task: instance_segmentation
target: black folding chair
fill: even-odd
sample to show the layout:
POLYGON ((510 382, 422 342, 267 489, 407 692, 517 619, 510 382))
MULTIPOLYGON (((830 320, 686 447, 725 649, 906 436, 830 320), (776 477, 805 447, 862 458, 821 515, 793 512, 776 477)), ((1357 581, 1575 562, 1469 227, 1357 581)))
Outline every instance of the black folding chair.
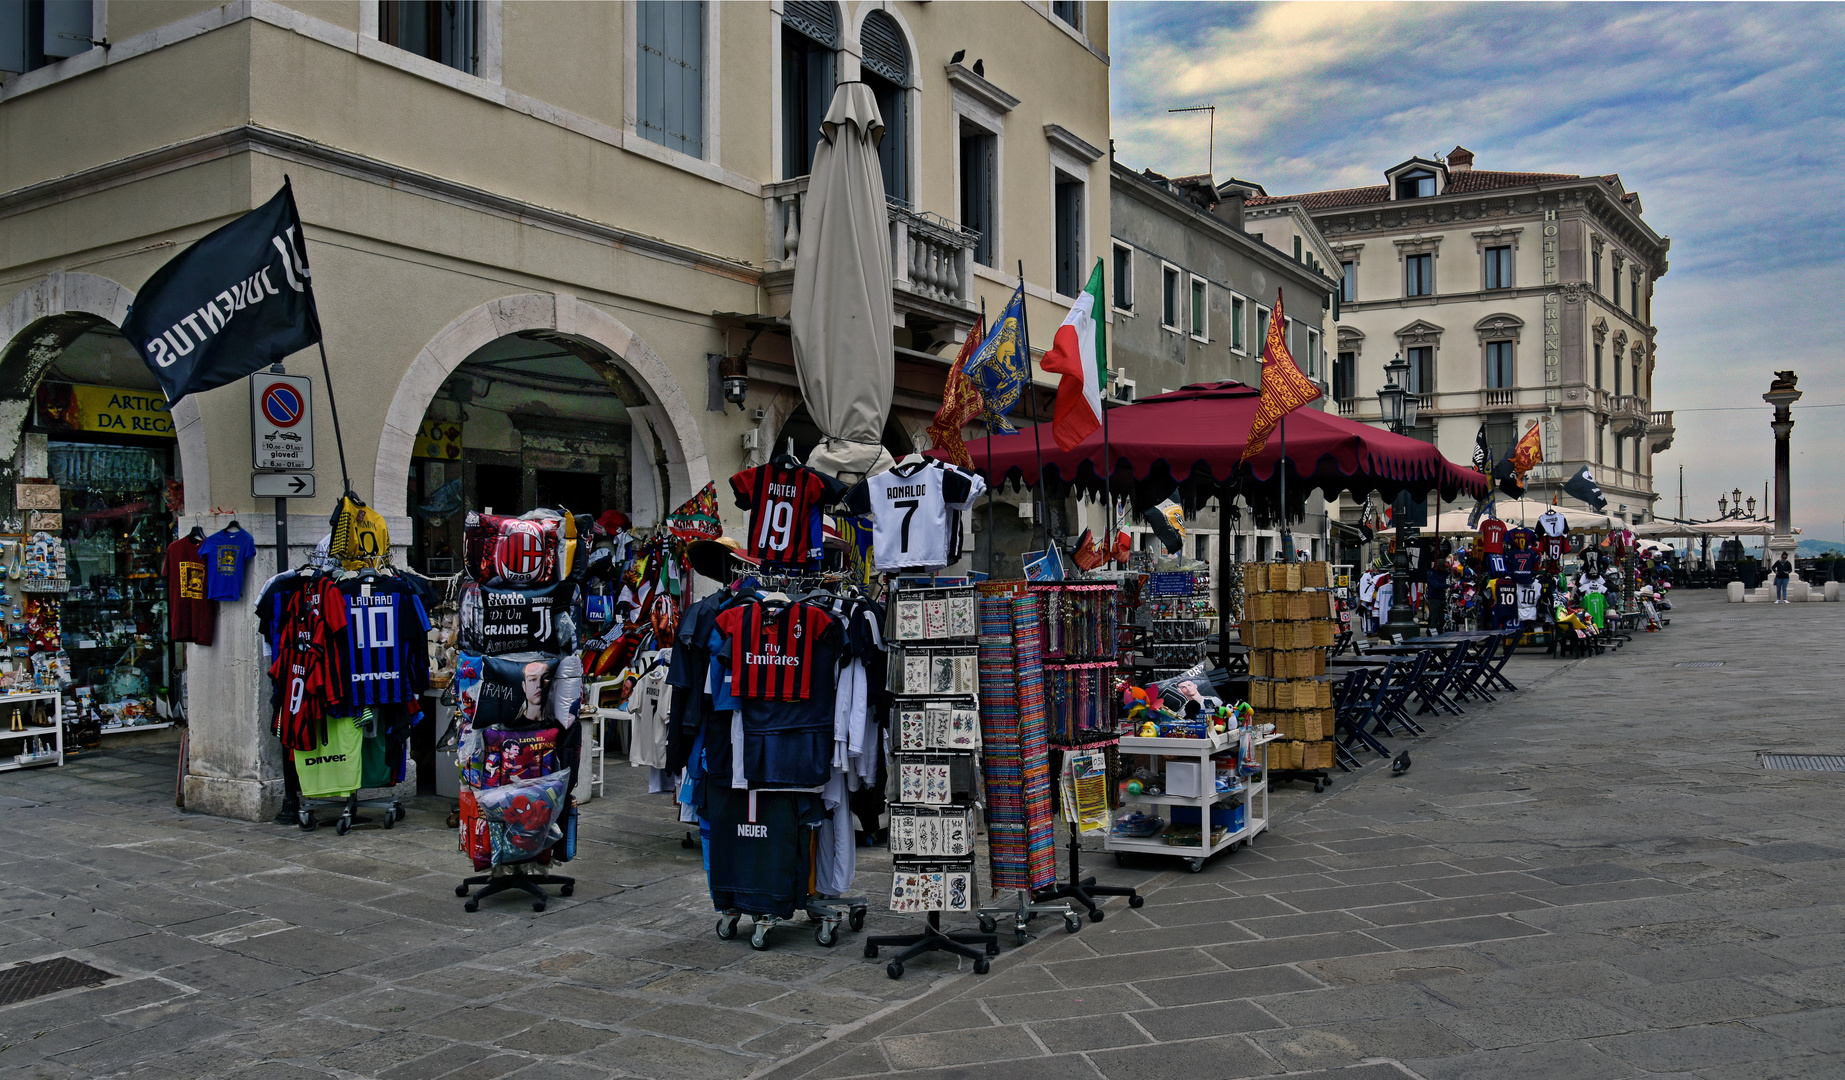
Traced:
POLYGON ((1329 658, 1340 656, 1348 647, 1352 647, 1356 653, 1356 648, 1354 644, 1354 635, 1352 631, 1346 630, 1335 635, 1335 639, 1332 647, 1328 654, 1329 658))
POLYGON ((1358 743, 1384 756, 1390 756, 1389 748, 1368 730, 1375 720, 1382 700, 1385 680, 1365 668, 1351 671, 1342 682, 1335 707, 1335 741, 1341 766, 1348 771, 1359 763, 1352 749, 1358 743), (1351 766, 1345 765, 1345 759, 1350 759, 1351 766))
POLYGON ((1455 685, 1454 699, 1461 702, 1476 698, 1484 702, 1490 702, 1496 699, 1484 677, 1497 651, 1512 634, 1496 633, 1478 643, 1464 665, 1455 685))
POLYGON ((1391 660, 1379 678, 1383 684, 1378 705, 1375 711, 1375 726, 1384 734, 1392 736, 1400 734, 1390 725, 1394 722, 1403 726, 1403 735, 1420 735, 1422 730, 1412 717, 1406 705, 1410 696, 1421 692, 1424 677, 1435 654, 1427 650, 1418 650, 1413 659, 1391 660))
POLYGON ((1486 686, 1497 686, 1508 692, 1517 692, 1518 688, 1503 674, 1504 668, 1518 647, 1518 639, 1516 635, 1509 634, 1504 637, 1499 654, 1490 667, 1484 668, 1483 681, 1486 686))
POLYGON ((1464 711, 1450 693, 1453 689, 1471 651, 1471 642, 1461 641, 1454 645, 1440 664, 1439 672, 1419 681, 1417 692, 1422 704, 1416 715, 1440 711, 1453 715, 1461 715, 1464 711))

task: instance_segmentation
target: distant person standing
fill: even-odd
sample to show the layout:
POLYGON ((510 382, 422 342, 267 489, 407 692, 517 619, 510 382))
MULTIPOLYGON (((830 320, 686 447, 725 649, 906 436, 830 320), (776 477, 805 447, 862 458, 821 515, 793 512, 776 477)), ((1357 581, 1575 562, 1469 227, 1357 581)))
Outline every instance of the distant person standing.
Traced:
POLYGON ((1784 553, 1772 566, 1775 577, 1776 604, 1788 604, 1787 595, 1790 577, 1794 567, 1784 553))

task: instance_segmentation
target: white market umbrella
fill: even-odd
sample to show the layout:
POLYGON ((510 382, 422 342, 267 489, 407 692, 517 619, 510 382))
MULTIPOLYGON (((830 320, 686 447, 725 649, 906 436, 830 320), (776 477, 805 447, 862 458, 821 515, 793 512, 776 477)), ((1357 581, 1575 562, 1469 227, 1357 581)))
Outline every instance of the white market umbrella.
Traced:
POLYGON ((861 81, 839 84, 824 120, 802 214, 801 243, 795 266, 790 316, 795 366, 806 405, 824 437, 807 464, 831 475, 873 472, 882 454, 881 439, 894 388, 892 269, 888 216, 878 148, 884 127, 872 90, 861 81))
MULTIPOLYGON (((1551 508, 1550 504, 1526 498, 1515 500, 1498 497, 1493 508, 1493 516, 1509 525, 1535 528, 1539 517, 1551 508)), ((1608 516, 1586 509, 1559 505, 1555 508, 1566 518, 1568 531, 1572 533, 1604 533, 1623 526, 1608 516)), ((1430 518, 1429 525, 1421 531, 1425 534, 1452 536, 1471 535, 1478 533, 1477 525, 1468 525, 1472 507, 1445 510, 1430 518)))

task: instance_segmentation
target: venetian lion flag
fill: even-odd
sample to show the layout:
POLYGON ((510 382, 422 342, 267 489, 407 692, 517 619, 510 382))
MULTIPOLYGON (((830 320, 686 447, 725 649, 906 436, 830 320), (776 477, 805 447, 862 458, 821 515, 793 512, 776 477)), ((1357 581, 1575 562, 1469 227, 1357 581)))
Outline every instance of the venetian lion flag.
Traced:
POLYGON ((1265 449, 1267 437, 1286 414, 1323 396, 1321 389, 1300 370, 1287 346, 1282 294, 1278 291, 1263 350, 1263 370, 1258 409, 1253 421, 1242 456, 1245 461, 1259 454, 1265 449))
POLYGON ((978 351, 984 339, 984 317, 971 329, 944 383, 943 402, 927 432, 934 446, 943 450, 953 463, 964 468, 974 468, 962 435, 963 428, 980 416, 985 407, 983 395, 966 372, 966 366, 978 351))
POLYGON ((1070 451, 1101 426, 1102 408, 1101 390, 1106 378, 1105 330, 1098 314, 1102 304, 1103 278, 1102 260, 1098 259, 1086 287, 1055 334, 1052 346, 1040 362, 1046 372, 1062 375, 1055 400, 1052 433, 1061 451, 1070 451))
POLYGON ((1537 464, 1544 461, 1541 449, 1541 422, 1534 421, 1532 425, 1519 440, 1510 457, 1513 470, 1521 479, 1537 464))

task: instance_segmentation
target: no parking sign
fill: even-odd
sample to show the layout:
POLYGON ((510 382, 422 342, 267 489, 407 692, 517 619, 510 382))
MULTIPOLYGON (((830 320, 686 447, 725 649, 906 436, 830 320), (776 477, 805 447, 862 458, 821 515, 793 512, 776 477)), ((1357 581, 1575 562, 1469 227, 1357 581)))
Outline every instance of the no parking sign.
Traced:
POLYGON ((311 381, 305 377, 260 372, 249 377, 252 403, 253 468, 260 470, 306 471, 314 467, 311 404, 311 381))

